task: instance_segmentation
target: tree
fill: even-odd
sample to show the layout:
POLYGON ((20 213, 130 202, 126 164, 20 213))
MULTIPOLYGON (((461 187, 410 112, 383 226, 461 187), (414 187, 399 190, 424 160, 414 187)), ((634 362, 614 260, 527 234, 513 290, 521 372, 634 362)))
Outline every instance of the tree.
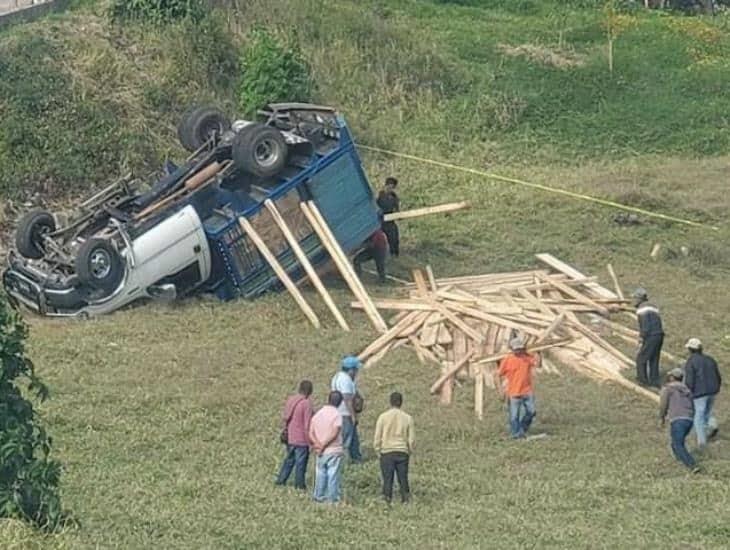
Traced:
POLYGON ((47 398, 48 390, 35 374, 34 365, 25 355, 25 342, 28 332, 27 327, 16 313, 10 308, 6 297, 0 293, 0 517, 21 519, 43 529, 54 530, 68 520, 61 508, 58 487, 61 469, 59 463, 50 459, 51 440, 38 420, 32 404, 24 395, 29 393, 41 402, 47 398))

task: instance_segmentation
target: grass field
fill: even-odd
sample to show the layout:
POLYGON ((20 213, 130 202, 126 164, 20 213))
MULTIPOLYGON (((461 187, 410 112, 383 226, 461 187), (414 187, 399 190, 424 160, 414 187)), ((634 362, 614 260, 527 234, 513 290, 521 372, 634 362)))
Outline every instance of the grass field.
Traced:
MULTIPOLYGON (((149 305, 90 322, 53 322, 31 318, 30 353, 53 396, 40 410, 54 439, 55 456, 64 464, 63 495, 81 527, 46 537, 18 525, 0 521, 0 548, 197 548, 392 547, 417 548, 724 548, 729 543, 730 440, 725 432, 702 459, 706 473, 691 477, 671 459, 666 434, 657 428, 654 404, 623 389, 586 380, 564 365, 561 376, 541 375, 537 382, 538 416, 535 429, 550 436, 530 443, 507 440, 505 412, 495 399, 488 400, 482 423, 472 418, 470 386, 456 390, 454 406, 442 407, 427 393, 438 369, 421 365, 411 353, 401 349, 361 376, 368 407, 361 423, 367 463, 345 470, 346 506, 333 510, 312 505, 304 495, 272 486, 281 455, 276 421, 284 398, 304 376, 314 380, 316 402, 322 403, 339 357, 366 345, 374 336, 362 314, 347 311, 355 331, 340 333, 313 291, 306 296, 328 322, 322 331, 313 330, 285 294, 249 303, 193 299, 174 306, 149 305), (417 451, 412 464, 413 504, 387 508, 379 500, 379 468, 370 448, 375 419, 394 389, 402 391, 417 428, 417 451)), ((727 73, 721 60, 694 67, 685 49, 688 42, 669 33, 673 25, 705 24, 717 29, 713 44, 725 47, 727 21, 639 15, 639 27, 618 39, 616 80, 605 83, 598 12, 569 2, 416 2, 410 1, 326 2, 336 26, 325 27, 314 2, 302 0, 295 11, 288 2, 250 2, 242 18, 274 26, 295 22, 306 43, 323 98, 341 106, 361 141, 444 159, 701 221, 721 229, 693 228, 642 218, 643 224, 628 229, 612 222, 615 210, 533 190, 369 153, 362 155, 373 184, 392 173, 401 179, 404 208, 452 200, 471 200, 469 212, 402 223, 404 253, 391 266, 392 273, 406 278, 410 268, 430 263, 439 276, 519 269, 534 265, 533 253, 548 251, 609 283, 604 264, 611 262, 626 290, 644 284, 664 311, 668 350, 678 355, 687 336, 699 336, 727 374, 730 350, 728 278, 730 274, 730 230, 727 225, 727 96, 714 92, 727 73), (557 45, 585 60, 567 72, 495 53, 497 43, 557 45), (527 106, 513 126, 484 126, 499 117, 465 115, 505 93, 527 98, 527 106), (588 102, 603 85, 612 88, 597 108, 588 102), (647 48, 660 37, 677 51, 647 48), (325 69, 327 53, 339 60, 332 72, 325 69), (657 241, 663 251, 655 261, 648 254, 657 241), (431 68, 441 81, 429 87, 431 68), (494 82, 484 97, 476 92, 494 82)), ((165 56, 145 29, 126 29, 117 36, 118 49, 106 52, 120 64, 116 77, 130 76, 129 94, 135 97, 140 67, 156 67, 165 56), (150 53, 133 66, 123 61, 132 44, 150 53)), ((56 21, 61 38, 81 20, 108 40, 96 14, 86 8, 56 21)), ((128 161, 149 169, 163 150, 155 145, 150 153, 128 161)), ((344 307, 351 299, 340 281, 330 280, 337 302, 344 307)), ((172 112, 154 140, 158 145, 172 139, 172 112)), ((146 102, 134 102, 136 111, 123 111, 143 126, 146 102)), ((247 28, 233 18, 228 24, 235 41, 244 38, 247 28)), ((230 101, 225 83, 211 88, 194 84, 230 101)), ((721 424, 730 410, 724 397, 717 404, 721 424)), ((98 107, 102 84, 86 97, 98 107)), ((374 296, 392 291, 371 285, 374 296)))

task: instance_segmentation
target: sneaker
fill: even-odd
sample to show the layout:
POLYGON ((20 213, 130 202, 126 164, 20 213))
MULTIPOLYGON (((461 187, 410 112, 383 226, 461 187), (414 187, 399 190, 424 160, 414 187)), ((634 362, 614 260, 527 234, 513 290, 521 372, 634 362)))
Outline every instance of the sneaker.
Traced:
POLYGON ((692 475, 693 474, 698 474, 702 472, 702 470, 700 467, 696 466, 691 470, 692 475))
POLYGON ((712 440, 716 438, 718 435, 719 429, 717 428, 713 428, 708 435, 708 440, 712 440))

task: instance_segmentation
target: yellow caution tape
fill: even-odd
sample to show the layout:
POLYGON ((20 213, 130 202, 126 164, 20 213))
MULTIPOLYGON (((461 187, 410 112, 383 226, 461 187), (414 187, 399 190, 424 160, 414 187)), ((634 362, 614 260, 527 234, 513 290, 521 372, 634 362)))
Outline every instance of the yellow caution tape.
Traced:
POLYGON ((357 144, 358 148, 379 153, 442 167, 472 174, 504 182, 516 184, 548 192, 562 195, 619 209, 690 226, 706 228, 718 230, 718 227, 676 217, 604 199, 549 186, 525 181, 471 168, 456 165, 440 161, 365 145, 357 144))

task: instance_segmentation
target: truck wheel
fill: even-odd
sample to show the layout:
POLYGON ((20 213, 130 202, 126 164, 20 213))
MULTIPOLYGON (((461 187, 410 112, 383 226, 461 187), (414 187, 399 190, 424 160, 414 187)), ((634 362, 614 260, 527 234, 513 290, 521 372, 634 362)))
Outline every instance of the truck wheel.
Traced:
POLYGON ((186 150, 193 152, 197 150, 205 144, 214 134, 219 135, 231 128, 231 123, 224 113, 216 107, 207 106, 188 108, 184 113, 177 128, 179 141, 186 150))
POLYGON ((233 144, 232 155, 235 167, 240 170, 265 178, 277 175, 284 167, 287 161, 288 151, 287 145, 280 131, 272 127, 257 123, 244 127, 236 137, 233 144))
POLYGON ((81 245, 75 260, 76 273, 81 283, 94 289, 101 290, 108 294, 115 290, 121 282, 124 274, 124 264, 120 255, 112 243, 106 240, 97 238, 90 238, 81 245))
POLYGON ((42 258, 45 252, 42 235, 52 232, 57 228, 53 217, 49 212, 42 210, 35 210, 26 214, 20 219, 16 233, 16 248, 21 255, 27 258, 34 259, 38 259, 42 258))

